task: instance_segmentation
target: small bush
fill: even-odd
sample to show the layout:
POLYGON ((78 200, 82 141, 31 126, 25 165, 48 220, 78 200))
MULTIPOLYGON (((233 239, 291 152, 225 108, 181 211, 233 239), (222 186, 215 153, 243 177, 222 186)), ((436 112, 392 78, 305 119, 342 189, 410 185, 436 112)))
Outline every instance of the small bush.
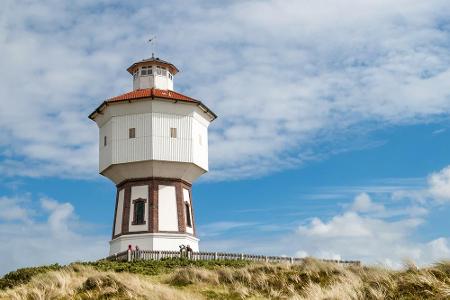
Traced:
POLYGON ((118 299, 127 298, 126 295, 128 291, 126 285, 118 280, 116 277, 109 274, 104 275, 97 275, 89 277, 85 281, 79 289, 78 287, 77 294, 78 298, 85 299, 92 299, 95 294, 95 298, 102 299, 118 299))
POLYGON ((53 264, 53 265, 25 268, 20 269, 7 273, 4 277, 0 279, 0 289, 3 290, 8 288, 12 288, 18 285, 24 284, 29 282, 33 276, 50 271, 60 270, 63 267, 58 264, 53 264))
POLYGON ((170 272, 178 268, 193 267, 212 269, 219 267, 226 267, 239 268, 247 266, 250 262, 243 260, 227 260, 205 261, 200 260, 196 261, 180 258, 167 258, 169 259, 155 260, 143 260, 131 262, 116 261, 100 260, 101 261, 83 263, 81 264, 92 266, 97 269, 103 271, 126 272, 145 275, 158 275, 170 272))

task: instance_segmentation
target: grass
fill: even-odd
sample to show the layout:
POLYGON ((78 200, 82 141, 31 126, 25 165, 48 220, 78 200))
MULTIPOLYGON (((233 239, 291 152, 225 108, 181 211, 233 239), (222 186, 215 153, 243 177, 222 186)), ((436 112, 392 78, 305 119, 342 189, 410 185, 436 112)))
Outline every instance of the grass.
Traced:
POLYGON ((169 259, 161 261, 113 262, 103 261, 73 264, 64 267, 56 265, 44 267, 22 269, 8 274, 0 280, 1 286, 0 299, 450 299, 450 262, 441 262, 426 268, 418 268, 411 264, 406 266, 403 270, 391 270, 379 267, 353 266, 345 266, 313 260, 307 260, 299 264, 278 264, 252 263, 245 261, 191 261, 180 259, 169 259))
POLYGON ((236 268, 245 266, 251 263, 247 261, 237 260, 198 261, 176 258, 171 259, 163 259, 158 261, 152 260, 146 260, 131 262, 110 261, 104 260, 94 262, 82 263, 85 265, 92 266, 98 270, 120 272, 126 272, 145 275, 158 275, 167 273, 177 268, 193 267, 210 269, 218 267, 231 267, 236 268))
POLYGON ((62 268, 59 264, 55 264, 53 265, 36 267, 26 268, 22 268, 7 274, 2 278, 0 278, 0 290, 5 290, 3 289, 11 288, 15 286, 29 282, 33 276, 50 271, 54 270, 58 270, 62 268))

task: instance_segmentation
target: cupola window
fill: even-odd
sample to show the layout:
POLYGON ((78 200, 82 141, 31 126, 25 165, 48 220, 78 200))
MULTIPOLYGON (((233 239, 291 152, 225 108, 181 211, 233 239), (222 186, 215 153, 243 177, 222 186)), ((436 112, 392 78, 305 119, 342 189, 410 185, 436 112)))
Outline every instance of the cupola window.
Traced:
POLYGON ((157 75, 163 76, 167 76, 167 70, 163 67, 157 66, 156 69, 157 75))
POLYGON ((105 143, 103 143, 106 148, 107 144, 107 136, 104 136, 104 140, 102 141, 105 143))
POLYGON ((152 67, 150 66, 145 66, 141 68, 141 76, 145 76, 152 75, 152 67))
POLYGON ((136 80, 138 76, 138 71, 136 70, 133 74, 133 79, 136 80))

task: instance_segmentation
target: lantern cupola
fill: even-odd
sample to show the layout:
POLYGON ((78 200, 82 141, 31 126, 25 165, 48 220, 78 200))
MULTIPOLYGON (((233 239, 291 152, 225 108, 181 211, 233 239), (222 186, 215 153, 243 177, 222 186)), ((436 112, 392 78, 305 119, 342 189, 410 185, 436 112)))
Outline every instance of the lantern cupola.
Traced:
POLYGON ((164 90, 169 90, 173 91, 173 76, 180 71, 171 63, 161 59, 157 57, 152 56, 151 58, 141 60, 132 64, 127 70, 133 77, 133 90, 136 90, 152 88, 164 90))

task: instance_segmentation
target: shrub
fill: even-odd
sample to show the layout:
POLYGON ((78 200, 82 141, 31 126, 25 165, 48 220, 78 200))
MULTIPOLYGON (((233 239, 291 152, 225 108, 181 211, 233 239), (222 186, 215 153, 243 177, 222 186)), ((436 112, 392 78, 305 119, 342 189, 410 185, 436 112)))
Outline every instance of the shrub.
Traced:
POLYGON ((143 260, 131 262, 115 261, 101 260, 94 262, 81 263, 84 265, 88 265, 103 271, 126 272, 147 275, 157 275, 169 272, 178 268, 191 267, 196 267, 209 269, 213 269, 219 267, 224 267, 239 268, 247 266, 250 262, 243 260, 227 260, 205 261, 202 260, 196 261, 180 258, 168 258, 157 261, 158 260, 143 260))
POLYGON ((59 270, 63 267, 58 264, 52 264, 54 265, 43 266, 37 267, 23 268, 7 273, 4 277, 0 279, 0 289, 2 290, 15 287, 15 286, 29 282, 33 276, 50 271, 59 270))

